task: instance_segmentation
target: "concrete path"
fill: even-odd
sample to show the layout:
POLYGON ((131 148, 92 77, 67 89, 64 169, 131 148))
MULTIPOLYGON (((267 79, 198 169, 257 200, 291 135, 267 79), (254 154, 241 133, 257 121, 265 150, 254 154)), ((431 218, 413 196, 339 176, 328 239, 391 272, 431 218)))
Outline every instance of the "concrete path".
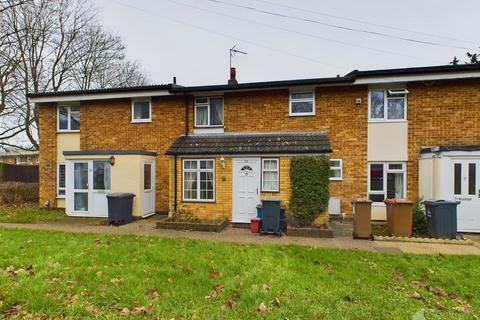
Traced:
POLYGON ((292 244, 316 247, 371 251, 378 252, 432 254, 440 253, 445 254, 469 254, 480 255, 480 237, 473 236, 472 240, 476 241, 474 245, 431 244, 427 243, 416 243, 383 241, 351 240, 351 224, 332 223, 335 238, 327 239, 285 236, 280 237, 274 236, 262 236, 250 233, 249 229, 233 228, 229 227, 220 233, 155 229, 155 223, 156 217, 141 220, 122 226, 108 226, 91 223, 91 220, 66 219, 59 222, 55 222, 39 224, 24 224, 0 223, 0 227, 33 229, 83 233, 127 234, 132 235, 157 236, 171 238, 182 237, 192 239, 227 242, 260 244, 264 243, 277 244, 292 244))

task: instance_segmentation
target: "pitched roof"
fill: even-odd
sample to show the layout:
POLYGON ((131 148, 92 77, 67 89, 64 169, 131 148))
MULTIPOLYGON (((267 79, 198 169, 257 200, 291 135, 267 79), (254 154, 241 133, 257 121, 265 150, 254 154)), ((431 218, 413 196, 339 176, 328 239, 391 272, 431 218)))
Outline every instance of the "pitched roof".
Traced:
POLYGON ((181 135, 169 148, 166 153, 168 155, 199 155, 242 154, 296 154, 300 153, 307 154, 328 153, 332 152, 329 140, 326 132, 320 131, 315 131, 311 132, 267 132, 208 134, 181 135))

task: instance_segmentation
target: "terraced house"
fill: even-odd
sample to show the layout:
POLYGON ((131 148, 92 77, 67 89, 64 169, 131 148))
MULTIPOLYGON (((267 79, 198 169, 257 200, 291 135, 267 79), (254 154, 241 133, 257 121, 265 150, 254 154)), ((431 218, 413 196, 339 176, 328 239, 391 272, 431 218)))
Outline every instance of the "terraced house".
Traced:
POLYGON ((248 222, 261 198, 279 197, 288 205, 290 190, 289 168, 292 157, 300 154, 327 155, 331 158, 330 214, 351 214, 351 198, 367 197, 374 201, 373 219, 385 219, 384 198, 456 199, 460 201, 458 227, 462 231, 480 232, 480 65, 461 65, 365 71, 354 71, 341 77, 248 83, 238 83, 233 77, 228 84, 185 87, 175 84, 99 90, 59 92, 31 95, 31 100, 37 104, 40 118, 40 203, 65 208, 67 215, 84 216, 105 216, 107 212, 106 193, 119 191, 135 193, 134 215, 144 217, 159 211, 187 210, 204 217, 225 216, 237 223, 248 222))

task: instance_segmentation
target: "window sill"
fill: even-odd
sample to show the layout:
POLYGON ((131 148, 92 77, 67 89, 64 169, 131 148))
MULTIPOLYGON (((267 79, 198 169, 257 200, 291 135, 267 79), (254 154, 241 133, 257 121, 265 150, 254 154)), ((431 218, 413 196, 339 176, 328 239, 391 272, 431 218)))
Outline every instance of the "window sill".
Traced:
POLYGON ((150 123, 153 121, 150 119, 148 120, 134 120, 136 121, 132 120, 129 122, 132 124, 150 123))
POLYGON ((306 117, 315 116, 315 113, 289 113, 289 117, 306 117))
POLYGON ((190 200, 182 199, 182 202, 187 203, 213 203, 211 204, 215 203, 215 200, 196 200, 194 199, 190 200))
POLYGON ((340 178, 329 178, 330 181, 341 181, 344 179, 340 178))
POLYGON ((392 120, 378 119, 380 120, 370 119, 367 121, 370 123, 400 123, 404 122, 405 123, 409 121, 405 119, 392 120))
POLYGON ((65 199, 66 197, 64 194, 63 196, 57 195, 56 198, 59 199, 65 199))
POLYGON ((81 131, 79 130, 57 130, 57 133, 78 133, 81 131))
POLYGON ((261 190, 262 193, 280 193, 280 190, 261 190))

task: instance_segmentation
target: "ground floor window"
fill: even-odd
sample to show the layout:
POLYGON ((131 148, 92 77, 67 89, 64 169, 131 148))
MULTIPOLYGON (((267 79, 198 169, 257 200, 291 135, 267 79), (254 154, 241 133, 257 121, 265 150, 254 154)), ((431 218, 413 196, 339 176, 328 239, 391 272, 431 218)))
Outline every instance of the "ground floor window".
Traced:
POLYGON ((183 160, 183 200, 192 201, 214 201, 214 190, 215 186, 214 173, 214 160, 195 160, 183 160))
POLYGON ((59 163, 57 169, 57 196, 60 197, 65 197, 65 164, 63 163, 59 163))
POLYGON ((262 159, 262 191, 271 192, 279 192, 279 159, 262 159))
POLYGON ((406 164, 402 162, 376 162, 372 163, 369 163, 368 178, 368 198, 374 202, 382 202, 387 198, 405 198, 406 190, 406 164))
POLYGON ((342 160, 340 159, 330 159, 330 180, 342 180, 342 174, 343 176, 342 167, 342 160))

